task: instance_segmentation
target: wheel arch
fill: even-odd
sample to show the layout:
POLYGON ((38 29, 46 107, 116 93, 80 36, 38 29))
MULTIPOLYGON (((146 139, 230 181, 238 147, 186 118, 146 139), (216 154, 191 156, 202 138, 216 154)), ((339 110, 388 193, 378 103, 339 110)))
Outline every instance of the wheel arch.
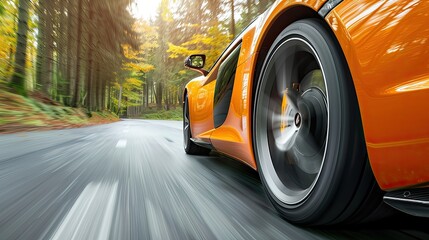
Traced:
POLYGON ((183 101, 183 105, 185 101, 185 99, 188 93, 188 90, 185 86, 182 97, 183 101))
MULTIPOLYGON (((320 6, 315 6, 313 7, 305 5, 300 4, 296 4, 285 8, 279 12, 275 18, 275 20, 270 23, 268 28, 263 32, 261 33, 259 41, 260 43, 256 48, 255 52, 258 52, 257 56, 255 60, 255 64, 253 74, 253 79, 251 87, 251 105, 250 112, 249 116, 253 116, 249 120, 252 127, 254 123, 253 115, 254 113, 254 106, 257 86, 258 84, 265 58, 267 57, 269 50, 277 37, 285 28, 297 21, 307 19, 316 19, 320 20, 328 31, 335 37, 334 33, 327 23, 323 17, 319 15, 317 11, 320 6)), ((251 132, 251 138, 253 143, 253 132, 251 132)))

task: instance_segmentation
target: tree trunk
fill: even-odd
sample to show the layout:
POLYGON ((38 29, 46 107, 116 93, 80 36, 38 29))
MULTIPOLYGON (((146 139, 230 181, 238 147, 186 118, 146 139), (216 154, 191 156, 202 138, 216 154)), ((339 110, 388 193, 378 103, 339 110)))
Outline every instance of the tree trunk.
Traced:
POLYGON ((44 54, 45 52, 45 31, 46 21, 45 4, 46 4, 45 0, 41 0, 39 1, 38 12, 38 16, 39 20, 38 24, 37 47, 36 71, 36 89, 40 89, 43 84, 42 76, 43 76, 45 60, 44 54))
POLYGON ((108 104, 107 109, 111 110, 112 106, 111 98, 112 88, 111 84, 109 84, 108 89, 108 104))
POLYGON ((147 103, 146 99, 147 97, 146 88, 147 90, 147 82, 145 81, 142 86, 142 92, 143 96, 142 97, 142 107, 145 108, 147 103))
POLYGON ((72 97, 72 101, 71 104, 74 108, 78 106, 80 81, 80 63, 81 55, 80 57, 82 45, 81 44, 82 32, 82 28, 83 4, 83 0, 79 0, 78 5, 78 17, 77 38, 77 43, 76 48, 77 46, 76 59, 76 73, 74 87, 74 93, 72 97))
POLYGON ((12 44, 9 45, 9 50, 8 63, 6 67, 5 73, 7 74, 12 70, 13 66, 12 62, 11 64, 14 54, 14 49, 12 44))
POLYGON ((92 57, 93 53, 93 28, 92 30, 93 13, 92 4, 89 4, 89 23, 88 21, 89 26, 88 35, 89 35, 88 46, 88 50, 86 70, 86 89, 87 97, 86 106, 89 111, 91 111, 92 103, 92 73, 93 61, 92 57))
POLYGON ((253 4, 252 0, 247 0, 246 3, 246 10, 245 21, 249 24, 252 19, 252 8, 253 4))
POLYGON ((122 93, 122 85, 120 85, 118 101, 118 106, 117 115, 119 116, 121 108, 122 93))
POLYGON ((266 10, 267 10, 270 5, 271 7, 271 4, 275 1, 271 0, 260 0, 258 6, 258 10, 261 15, 266 10))
POLYGON ((45 45, 43 53, 44 56, 42 65, 41 80, 41 90, 46 96, 50 96, 49 91, 52 83, 53 67, 53 52, 54 44, 53 33, 54 15, 55 1, 44 1, 45 4, 43 6, 46 10, 45 21, 46 27, 45 25, 44 43, 45 45))
POLYGON ((66 58, 67 54, 65 49, 66 43, 68 37, 66 33, 68 32, 67 16, 65 13, 65 8, 68 4, 68 0, 56 0, 59 1, 57 17, 58 21, 56 27, 57 36, 56 40, 57 44, 57 62, 56 60, 57 68, 57 72, 56 76, 58 88, 58 96, 57 101, 63 101, 64 96, 68 94, 66 81, 65 77, 66 71, 66 58))
POLYGON ((145 108, 148 108, 149 104, 149 90, 150 82, 147 78, 145 86, 145 108))
POLYGON ((102 72, 100 72, 99 77, 97 81, 98 81, 97 90, 97 98, 98 106, 98 110, 102 110, 103 109, 102 94, 102 82, 103 80, 101 79, 105 79, 106 74, 102 72))
POLYGON ((96 66, 95 77, 95 83, 93 87, 94 89, 94 97, 93 95, 95 110, 98 111, 100 109, 99 98, 98 99, 99 94, 100 82, 100 64, 97 60, 96 66))
MULTIPOLYGON (((100 88, 101 94, 101 110, 105 110, 106 106, 106 93, 107 81, 101 81, 101 90, 100 88)), ((114 74, 112 73, 111 73, 112 75, 114 74)), ((109 83, 110 85, 110 80, 109 83)))
POLYGON ((232 36, 232 38, 235 38, 236 34, 235 17, 235 11, 234 0, 230 0, 231 15, 230 32, 232 36))
POLYGON ((162 103, 163 97, 163 86, 161 81, 158 81, 156 91, 156 96, 155 94, 156 99, 157 109, 159 110, 163 109, 162 103))
POLYGON ((17 40, 17 46, 15 56, 15 62, 14 73, 11 80, 10 85, 18 94, 24 95, 26 94, 25 83, 25 73, 26 57, 28 26, 28 21, 29 13, 28 15, 29 1, 27 0, 19 0, 19 4, 17 40))
POLYGON ((219 14, 221 10, 220 9, 221 1, 219 0, 211 0, 207 2, 207 7, 211 14, 211 19, 210 17, 211 22, 210 25, 213 26, 217 26, 219 23, 219 14))
POLYGON ((74 62, 72 57, 73 55, 73 37, 74 23, 73 25, 74 14, 73 12, 74 8, 73 4, 74 0, 68 0, 67 9, 68 14, 67 35, 67 42, 66 51, 67 59, 66 63, 67 67, 66 72, 66 80, 68 84, 66 88, 67 94, 66 93, 67 97, 66 105, 72 106, 71 105, 72 96, 73 88, 74 84, 72 84, 73 82, 72 72, 73 68, 73 64, 74 62))
POLYGON ((166 87, 165 89, 165 94, 164 92, 165 100, 164 98, 165 110, 169 111, 168 110, 170 109, 169 100, 169 91, 166 87))

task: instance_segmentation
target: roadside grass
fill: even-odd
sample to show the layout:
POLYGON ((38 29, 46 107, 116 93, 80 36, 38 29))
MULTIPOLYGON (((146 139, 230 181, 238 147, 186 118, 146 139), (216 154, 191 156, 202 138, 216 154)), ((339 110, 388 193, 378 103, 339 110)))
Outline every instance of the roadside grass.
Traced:
POLYGON ((177 107, 177 108, 169 110, 158 110, 160 111, 155 110, 151 110, 144 113, 143 113, 142 117, 143 119, 158 120, 181 120, 183 119, 182 114, 183 114, 182 111, 183 111, 181 107, 177 107))
POLYGON ((23 131, 42 130, 68 128, 79 127, 98 124, 111 122, 120 120, 117 116, 109 112, 95 112, 88 114, 85 109, 74 108, 63 106, 58 103, 48 104, 42 102, 37 99, 29 97, 25 97, 8 92, 4 90, 0 90, 0 133, 22 132, 23 131))

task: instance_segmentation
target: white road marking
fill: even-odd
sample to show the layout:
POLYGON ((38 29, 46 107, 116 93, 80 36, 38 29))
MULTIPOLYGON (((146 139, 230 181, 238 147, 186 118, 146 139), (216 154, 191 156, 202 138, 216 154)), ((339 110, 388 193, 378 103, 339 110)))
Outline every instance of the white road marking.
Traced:
POLYGON ((118 181, 113 184, 105 183, 92 183, 88 184, 74 204, 51 239, 56 240, 79 239, 108 239, 112 222, 114 209, 115 210, 118 181))
POLYGON ((129 133, 129 131, 130 130, 127 129, 123 130, 123 133, 129 133))
POLYGON ((120 139, 116 145, 116 148, 125 148, 127 145, 127 140, 125 139, 121 139, 121 141, 120 139))
POLYGON ((145 204, 146 202, 147 218, 149 229, 150 234, 152 239, 172 239, 169 235, 168 226, 163 216, 162 211, 159 207, 155 207, 149 199, 146 199, 145 204))
POLYGON ((113 185, 113 189, 110 193, 110 194, 104 215, 105 213, 99 233, 98 240, 109 239, 109 235, 111 228, 113 216, 114 211, 116 202, 116 196, 118 184, 118 182, 117 182, 113 185))

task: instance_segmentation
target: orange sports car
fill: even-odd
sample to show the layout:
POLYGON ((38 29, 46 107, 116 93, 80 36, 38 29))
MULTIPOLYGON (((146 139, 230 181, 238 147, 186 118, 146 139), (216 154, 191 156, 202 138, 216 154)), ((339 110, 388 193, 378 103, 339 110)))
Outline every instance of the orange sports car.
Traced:
POLYGON ((185 66, 199 72, 203 75, 189 82, 184 90, 184 149, 189 154, 206 154, 212 150, 241 161, 258 171, 269 198, 280 214, 292 222, 311 225, 324 225, 359 222, 380 217, 390 210, 385 203, 409 214, 429 217, 429 1, 321 0, 291 0, 277 2, 254 22, 230 44, 210 70, 204 70, 205 55, 192 55, 186 59, 185 66))

